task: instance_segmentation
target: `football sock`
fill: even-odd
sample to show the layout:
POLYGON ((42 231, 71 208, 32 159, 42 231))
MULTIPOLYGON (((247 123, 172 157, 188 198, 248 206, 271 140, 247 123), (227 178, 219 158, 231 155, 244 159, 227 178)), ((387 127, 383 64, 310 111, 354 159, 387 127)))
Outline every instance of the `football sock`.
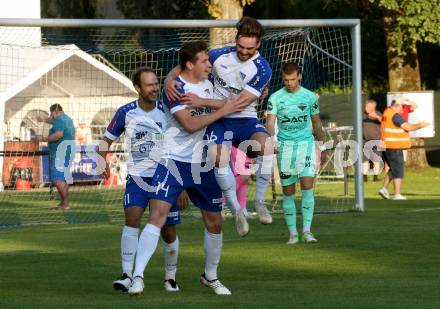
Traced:
POLYGON ((175 278, 177 267, 178 260, 179 246, 179 240, 177 236, 175 241, 171 243, 167 243, 164 241, 162 242, 164 255, 165 273, 165 280, 167 280, 171 279, 175 280, 175 278))
POLYGON ((223 240, 223 233, 218 234, 214 234, 209 232, 205 229, 204 238, 205 263, 205 275, 208 280, 212 280, 217 279, 217 268, 220 260, 222 248, 223 240))
POLYGON ((303 219, 303 232, 310 232, 314 211, 314 202, 315 204, 314 196, 314 192, 313 188, 308 190, 301 190, 302 192, 302 197, 301 208, 303 219))
POLYGON ((135 228, 125 225, 122 232, 121 241, 121 252, 122 268, 122 272, 126 274, 130 277, 132 277, 133 267, 136 252, 138 244, 138 240, 139 228, 135 228))
POLYGON ((237 198, 236 189, 236 184, 235 177, 232 172, 231 168, 229 166, 226 168, 217 168, 217 166, 214 170, 216 179, 218 184, 224 195, 232 213, 234 214, 240 209, 240 205, 237 198))
POLYGON ((258 166, 256 173, 256 187, 255 200, 260 201, 265 200, 265 196, 270 180, 272 174, 273 166, 273 161, 274 159, 272 153, 271 155, 259 156, 255 159, 258 166))
POLYGON ((295 196, 293 195, 287 196, 289 195, 283 195, 283 199, 282 204, 285 220, 288 228, 291 235, 296 235, 298 234, 296 226, 296 213, 295 200, 295 196))
POLYGON ((140 236, 137 249, 137 253, 136 257, 135 268, 133 275, 134 278, 138 276, 143 278, 143 274, 146 266, 149 260, 155 251, 156 249, 160 234, 160 228, 155 226, 151 224, 147 224, 140 236))

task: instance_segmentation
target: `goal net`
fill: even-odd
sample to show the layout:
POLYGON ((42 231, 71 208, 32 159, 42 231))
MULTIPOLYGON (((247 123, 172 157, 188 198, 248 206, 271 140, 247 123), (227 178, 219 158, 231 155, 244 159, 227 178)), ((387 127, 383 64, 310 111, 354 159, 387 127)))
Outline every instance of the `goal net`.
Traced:
MULTIPOLYGON (((137 95, 130 81, 132 73, 141 66, 151 67, 157 74, 161 87, 168 72, 179 63, 178 52, 182 43, 198 40, 208 41, 211 48, 234 44, 235 30, 231 28, 175 28, 171 29, 149 28, 69 28, 49 27, 37 28, 0 27, 0 125, 2 136, 0 140, 0 226, 14 226, 47 223, 69 223, 119 220, 123 218, 122 198, 127 170, 125 162, 127 158, 123 137, 114 143, 107 158, 111 163, 111 177, 102 181, 95 173, 97 143, 118 107, 136 99, 137 95), (73 183, 70 187, 70 211, 54 210, 59 202, 56 190, 52 187, 49 173, 50 165, 47 143, 36 142, 36 137, 48 135, 51 125, 41 121, 49 115, 49 106, 59 103, 73 120, 77 131, 76 140, 77 148, 71 170, 73 183)), ((303 70, 302 85, 320 95, 320 108, 327 141, 334 141, 328 162, 323 165, 316 180, 316 212, 337 212, 351 210, 354 205, 354 171, 346 141, 353 139, 353 106, 351 98, 352 64, 351 36, 348 28, 328 27, 268 28, 258 51, 270 62, 273 72, 269 90, 271 94, 282 87, 281 66, 285 61, 296 61, 303 70)), ((281 209, 282 191, 277 170, 266 197, 274 211, 281 209)), ((261 122, 265 120, 267 99, 260 102, 258 112, 261 122)), ((250 209, 254 194, 254 177, 249 180, 248 200, 250 209)), ((186 210, 186 214, 193 215, 196 211, 186 210)))

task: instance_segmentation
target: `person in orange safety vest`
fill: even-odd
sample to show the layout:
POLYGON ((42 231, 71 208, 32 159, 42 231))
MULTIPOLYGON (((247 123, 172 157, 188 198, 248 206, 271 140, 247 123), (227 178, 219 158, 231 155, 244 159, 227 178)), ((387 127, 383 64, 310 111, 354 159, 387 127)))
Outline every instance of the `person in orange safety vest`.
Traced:
POLYGON ((394 102, 384 111, 381 124, 381 137, 382 145, 385 149, 384 158, 390 169, 384 178, 383 187, 379 190, 379 194, 386 199, 390 198, 387 188, 390 182, 393 181, 394 189, 394 200, 406 200, 406 197, 402 195, 400 190, 402 181, 404 174, 404 165, 403 150, 411 148, 411 141, 409 132, 414 131, 426 127, 430 124, 424 121, 414 124, 408 124, 400 114, 403 108, 402 104, 394 102))

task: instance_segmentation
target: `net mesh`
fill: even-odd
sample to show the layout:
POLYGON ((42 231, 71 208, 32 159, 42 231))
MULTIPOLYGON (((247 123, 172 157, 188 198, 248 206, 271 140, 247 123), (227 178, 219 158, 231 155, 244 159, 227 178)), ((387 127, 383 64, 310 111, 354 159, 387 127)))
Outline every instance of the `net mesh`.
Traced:
MULTIPOLYGON (((130 80, 132 73, 141 66, 148 66, 154 69, 162 86, 167 73, 178 64, 178 52, 182 43, 197 40, 209 41, 211 48, 234 44, 235 29, 136 29, 32 28, 0 27, 0 92, 1 96, 4 144, 0 146, 3 191, 0 191, 0 226, 13 226, 44 223, 109 221, 122 219, 121 203, 127 171, 125 161, 127 157, 123 136, 112 145, 112 152, 108 158, 112 163, 112 176, 104 181, 92 173, 95 151, 91 146, 101 137, 118 107, 137 98, 130 80), (41 121, 48 116, 49 107, 55 103, 61 104, 66 114, 74 120, 77 132, 76 143, 82 145, 76 154, 72 168, 74 183, 70 188, 70 211, 54 211, 58 203, 56 191, 50 184, 48 150, 46 143, 35 142, 36 136, 48 136, 51 125, 41 121)), ((282 87, 281 68, 283 62, 292 61, 299 63, 303 71, 302 86, 318 93, 327 88, 337 89, 342 93, 338 98, 322 95, 320 103, 324 124, 338 122, 344 128, 326 130, 326 137, 340 142, 351 137, 352 111, 349 100, 351 89, 351 40, 348 29, 331 27, 315 28, 267 29, 258 51, 269 61, 273 72, 270 88, 271 93, 282 87)), ((322 212, 336 212, 351 209, 354 203, 353 168, 336 169, 333 164, 338 153, 332 150, 329 163, 321 170, 316 187, 317 200, 315 209, 322 212)), ((276 171, 275 176, 266 196, 274 211, 280 210, 281 190, 276 171)), ((259 117, 264 123, 266 102, 262 101, 258 108, 259 117)), ((254 182, 251 177, 247 200, 252 202, 254 193, 254 182)), ((194 215, 195 211, 186 209, 185 214, 194 215)))

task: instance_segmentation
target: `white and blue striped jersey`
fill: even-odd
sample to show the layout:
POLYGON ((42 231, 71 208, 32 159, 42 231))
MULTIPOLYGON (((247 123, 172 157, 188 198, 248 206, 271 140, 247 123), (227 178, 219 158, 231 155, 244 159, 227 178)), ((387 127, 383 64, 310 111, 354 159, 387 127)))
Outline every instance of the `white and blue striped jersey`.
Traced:
MULTIPOLYGON (((199 151, 194 150, 196 146, 200 146, 203 140, 206 129, 205 127, 193 133, 188 133, 174 117, 173 114, 184 109, 188 108, 192 116, 196 116, 208 114, 212 112, 212 108, 191 108, 177 100, 173 101, 169 101, 165 95, 163 95, 163 102, 165 107, 165 111, 167 124, 167 128, 164 139, 164 157, 182 162, 187 162, 200 163, 204 161, 199 151)), ((175 79, 179 82, 181 86, 179 90, 182 94, 190 92, 195 94, 201 98, 209 99, 213 97, 213 84, 208 80, 202 81, 196 84, 193 84, 186 81, 180 76, 175 79)))
MULTIPOLYGON (((222 99, 230 97, 232 95, 238 95, 244 89, 252 93, 258 98, 270 81, 272 71, 269 64, 266 59, 261 56, 258 52, 251 58, 244 62, 239 59, 237 55, 235 46, 229 46, 221 48, 209 50, 209 60, 213 67, 212 72, 214 83, 214 99, 222 99)), ((256 106, 258 102, 256 98, 245 110, 231 114, 226 118, 257 118, 256 106)))
POLYGON ((129 155, 127 163, 128 173, 131 175, 143 177, 153 177, 158 161, 162 155, 162 151, 164 132, 166 128, 166 121, 162 103, 156 100, 156 107, 152 110, 147 112, 140 108, 137 100, 124 105, 118 109, 108 126, 104 136, 112 140, 116 140, 125 131, 125 141, 129 155))

